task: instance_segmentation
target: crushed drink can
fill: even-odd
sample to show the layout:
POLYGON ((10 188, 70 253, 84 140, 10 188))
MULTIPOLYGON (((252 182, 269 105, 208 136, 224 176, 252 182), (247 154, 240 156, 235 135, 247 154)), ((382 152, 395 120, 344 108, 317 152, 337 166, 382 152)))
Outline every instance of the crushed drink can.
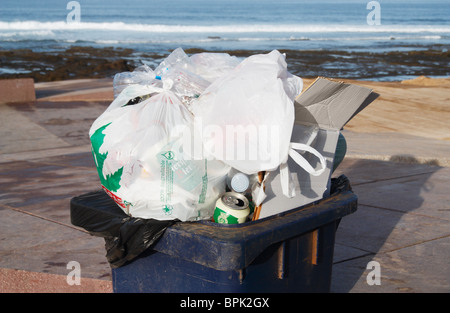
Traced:
POLYGON ((250 213, 249 202, 245 196, 239 193, 233 192, 228 192, 224 194, 217 200, 213 218, 216 223, 225 224, 237 224, 244 223, 246 219, 250 213))

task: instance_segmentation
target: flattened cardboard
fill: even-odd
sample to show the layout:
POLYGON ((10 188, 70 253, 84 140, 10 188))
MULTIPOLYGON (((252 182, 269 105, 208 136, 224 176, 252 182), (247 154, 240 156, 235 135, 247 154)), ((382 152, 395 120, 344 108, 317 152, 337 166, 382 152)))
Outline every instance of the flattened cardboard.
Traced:
MULTIPOLYGON (((295 100, 295 122, 291 142, 297 142, 309 144, 323 155, 326 160, 327 168, 320 176, 311 176, 289 157, 288 162, 291 178, 295 187, 296 196, 289 198, 283 195, 281 186, 279 170, 272 171, 265 182, 266 197, 262 204, 259 219, 284 212, 316 201, 328 196, 334 157, 340 129, 358 113, 376 99, 378 95, 368 88, 346 83, 338 82, 323 78, 318 78, 301 94, 295 100)), ((304 156, 315 169, 319 166, 317 158, 305 152, 304 156)))
POLYGON ((369 98, 370 102, 366 101, 373 90, 368 88, 346 83, 338 82, 323 78, 317 78, 309 87, 296 98, 294 103, 295 107, 295 124, 304 125, 316 125, 323 129, 329 129, 340 130, 354 115, 365 107, 375 99, 373 97, 369 98))

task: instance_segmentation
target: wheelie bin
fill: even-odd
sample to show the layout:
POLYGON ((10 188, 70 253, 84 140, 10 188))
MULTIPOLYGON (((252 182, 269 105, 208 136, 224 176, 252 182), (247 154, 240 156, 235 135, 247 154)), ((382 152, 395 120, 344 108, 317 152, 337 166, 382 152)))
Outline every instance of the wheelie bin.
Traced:
POLYGON ((317 292, 330 292, 332 264, 336 231, 341 218, 357 210, 357 196, 352 192, 348 179, 344 176, 332 179, 332 191, 330 196, 315 203, 294 209, 275 216, 240 224, 228 225, 218 224, 211 221, 187 222, 144 220, 126 215, 104 191, 97 191, 76 197, 71 200, 72 224, 86 228, 93 235, 105 237, 108 259, 111 263, 113 288, 114 292, 183 293, 211 293, 218 292, 243 293, 267 292, 274 293, 317 292), (97 216, 96 222, 89 221, 89 216, 97 216), (115 245, 115 250, 107 248, 115 245))

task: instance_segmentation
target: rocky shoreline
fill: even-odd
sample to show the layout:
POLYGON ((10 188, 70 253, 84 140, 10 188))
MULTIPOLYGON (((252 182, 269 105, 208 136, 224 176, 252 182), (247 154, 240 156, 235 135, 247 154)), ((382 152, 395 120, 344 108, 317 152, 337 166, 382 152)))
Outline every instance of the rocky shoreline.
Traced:
MULTIPOLYGON (((419 49, 411 51, 396 51, 379 53, 320 50, 279 50, 286 53, 289 71, 302 77, 314 77, 321 76, 337 78, 354 79, 382 80, 387 77, 424 76, 450 76, 450 71, 448 65, 450 61, 450 47, 436 46, 427 50, 419 49)), ((107 47, 99 48, 80 46, 73 46, 64 50, 44 52, 35 52, 30 49, 21 49, 8 51, 0 49, 0 79, 31 77, 37 82, 55 81, 71 79, 88 78, 111 78, 117 73, 132 70, 144 62, 148 64, 157 64, 171 52, 163 51, 159 53, 141 53, 131 49, 107 47)), ((241 50, 213 52, 225 52, 238 57, 245 57, 259 53, 265 53, 269 51, 241 50)), ((192 54, 205 51, 198 49, 185 49, 185 53, 192 54)))

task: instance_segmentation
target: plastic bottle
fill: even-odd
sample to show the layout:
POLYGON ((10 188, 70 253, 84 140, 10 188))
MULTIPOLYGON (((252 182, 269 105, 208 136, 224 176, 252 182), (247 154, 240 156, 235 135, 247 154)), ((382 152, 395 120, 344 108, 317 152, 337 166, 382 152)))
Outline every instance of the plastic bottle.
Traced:
POLYGON ((250 212, 252 213, 254 210, 254 204, 252 200, 252 192, 251 190, 253 185, 257 180, 257 175, 247 175, 241 172, 240 172, 233 168, 231 168, 228 174, 227 179, 227 186, 230 191, 232 191, 243 194, 247 198, 249 202, 250 212))
POLYGON ((233 191, 239 193, 244 193, 249 189, 250 185, 250 181, 248 176, 240 172, 238 172, 228 176, 227 183, 228 187, 233 191))

